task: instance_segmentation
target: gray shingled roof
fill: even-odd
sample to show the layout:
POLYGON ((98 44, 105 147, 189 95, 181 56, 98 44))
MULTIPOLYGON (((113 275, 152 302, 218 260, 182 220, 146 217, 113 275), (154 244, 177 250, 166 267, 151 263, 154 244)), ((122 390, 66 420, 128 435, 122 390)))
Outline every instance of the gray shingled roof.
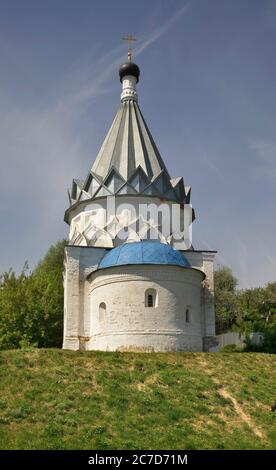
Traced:
POLYGON ((169 177, 169 174, 157 148, 136 101, 129 100, 122 102, 109 131, 104 141, 91 170, 94 174, 101 178, 105 178, 112 168, 116 170, 126 181, 132 176, 136 169, 140 166, 149 180, 151 180, 163 170, 169 177))
POLYGON ((155 196, 180 203, 189 203, 191 190, 189 186, 185 188, 183 178, 171 178, 154 141, 136 101, 132 99, 127 99, 122 102, 92 167, 85 181, 76 179, 73 180, 71 192, 69 192, 70 207, 65 214, 65 220, 68 221, 69 212, 81 202, 111 195, 132 195, 155 196))

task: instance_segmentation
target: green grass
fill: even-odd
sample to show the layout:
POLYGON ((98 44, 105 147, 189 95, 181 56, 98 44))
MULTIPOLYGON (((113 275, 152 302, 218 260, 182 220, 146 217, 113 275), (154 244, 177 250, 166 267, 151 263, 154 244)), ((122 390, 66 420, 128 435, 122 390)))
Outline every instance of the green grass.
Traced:
POLYGON ((190 353, 125 353, 75 352, 50 350, 16 350, 0 352, 0 449, 206 449, 275 449, 275 413, 272 409, 276 401, 275 384, 275 356, 255 353, 218 353, 212 354, 190 353), (249 423, 241 417, 230 399, 223 396, 222 390, 226 390, 235 399, 242 411, 250 419, 249 423), (261 432, 262 438, 256 434, 255 428, 261 432))

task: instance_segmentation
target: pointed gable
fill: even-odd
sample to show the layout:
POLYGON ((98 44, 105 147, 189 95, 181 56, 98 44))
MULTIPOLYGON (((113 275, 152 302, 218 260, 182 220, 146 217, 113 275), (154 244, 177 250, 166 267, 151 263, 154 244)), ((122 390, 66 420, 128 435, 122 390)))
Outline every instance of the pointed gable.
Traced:
POLYGON ((139 193, 143 192, 143 191, 150 183, 150 181, 146 174, 141 167, 140 165, 136 170, 132 176, 129 180, 129 184, 139 193))
POLYGON ((108 189, 110 191, 115 194, 124 184, 125 182, 124 180, 118 172, 117 172, 113 167, 107 176, 104 180, 103 183, 108 189))

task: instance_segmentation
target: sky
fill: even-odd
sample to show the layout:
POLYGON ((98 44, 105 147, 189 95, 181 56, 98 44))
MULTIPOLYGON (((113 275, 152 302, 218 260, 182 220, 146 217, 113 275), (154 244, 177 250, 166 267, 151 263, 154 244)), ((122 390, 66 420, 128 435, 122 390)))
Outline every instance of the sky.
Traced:
POLYGON ((127 47, 121 37, 132 32, 138 39, 134 48, 134 59, 142 71, 138 87, 140 107, 172 177, 184 176, 185 185, 192 185, 192 203, 197 215, 193 227, 193 242, 196 249, 218 250, 214 266, 229 266, 238 279, 240 288, 260 286, 276 279, 276 49, 276 0, 42 0, 0 0, 0 264, 0 273, 11 268, 19 272, 27 259, 31 270, 52 244, 68 235, 68 227, 63 220, 64 212, 68 205, 67 191, 74 177, 85 178, 119 107, 121 87, 118 76, 118 67, 126 58, 127 47))

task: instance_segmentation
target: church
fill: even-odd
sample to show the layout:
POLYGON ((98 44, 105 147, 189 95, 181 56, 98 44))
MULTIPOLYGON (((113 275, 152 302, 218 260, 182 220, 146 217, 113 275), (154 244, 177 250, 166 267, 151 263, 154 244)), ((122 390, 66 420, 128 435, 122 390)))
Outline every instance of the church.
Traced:
POLYGON ((63 348, 74 350, 130 351, 211 351, 216 344, 215 331, 213 268, 215 251, 198 250, 193 247, 191 237, 191 227, 195 214, 190 202, 191 187, 185 185, 182 177, 172 178, 159 152, 138 104, 137 85, 140 79, 140 68, 133 62, 129 47, 128 60, 119 68, 119 76, 122 87, 119 109, 86 178, 73 180, 69 196, 70 205, 65 214, 65 221, 70 227, 68 244, 65 248, 64 269, 64 331, 63 348))

